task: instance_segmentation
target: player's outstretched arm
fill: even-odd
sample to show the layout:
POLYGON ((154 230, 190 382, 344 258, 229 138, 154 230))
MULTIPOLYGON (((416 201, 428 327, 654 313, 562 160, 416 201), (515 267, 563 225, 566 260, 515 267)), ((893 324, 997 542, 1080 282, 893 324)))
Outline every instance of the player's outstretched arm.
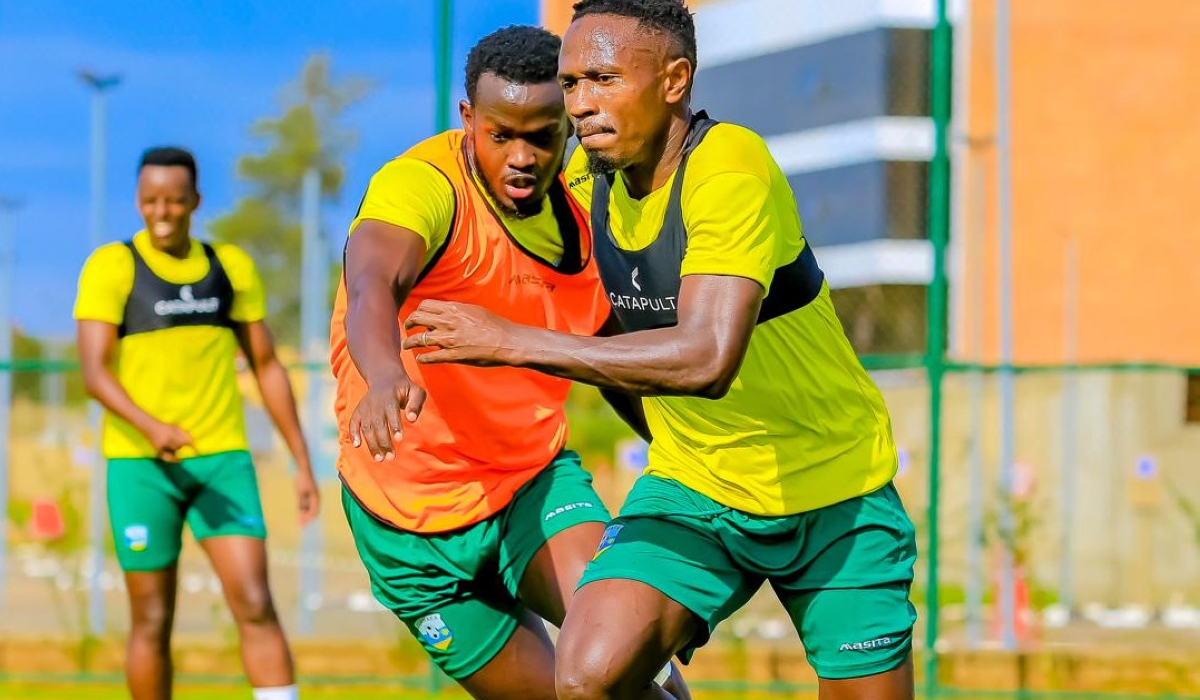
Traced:
POLYGON ((353 444, 357 447, 365 442, 376 461, 394 459, 394 443, 402 438, 401 413, 410 423, 417 420, 425 399, 425 393, 407 374, 400 359, 401 337, 397 315, 420 273, 426 250, 424 238, 407 229, 375 220, 364 220, 356 227, 347 244, 344 275, 347 295, 346 338, 351 357, 368 386, 368 391, 355 410, 348 427, 353 444))
POLYGON ((418 356, 421 363, 451 362, 481 366, 505 365, 528 368, 598 386, 640 395, 685 395, 719 398, 727 394, 745 355, 764 294, 761 284, 743 277, 712 275, 690 275, 683 278, 679 299, 678 322, 674 327, 636 332, 612 337, 582 337, 518 325, 475 306, 451 302, 425 301, 405 322, 409 328, 428 328, 428 335, 413 334, 405 347, 418 347, 424 342, 439 349, 418 356))
POLYGON ((117 349, 117 326, 111 323, 93 320, 78 320, 77 325, 77 336, 81 365, 86 391, 109 411, 132 425, 143 434, 156 450, 157 457, 166 461, 179 461, 176 453, 179 449, 192 444, 192 437, 180 427, 164 423, 141 409, 133 400, 112 371, 117 349))
POLYGON ((264 321, 239 323, 234 327, 239 343, 253 371, 262 396, 264 405, 272 421, 284 439, 296 465, 296 486, 301 524, 307 524, 316 518, 319 511, 319 495, 312 469, 310 457, 298 416, 293 392, 287 371, 278 357, 270 330, 264 321))

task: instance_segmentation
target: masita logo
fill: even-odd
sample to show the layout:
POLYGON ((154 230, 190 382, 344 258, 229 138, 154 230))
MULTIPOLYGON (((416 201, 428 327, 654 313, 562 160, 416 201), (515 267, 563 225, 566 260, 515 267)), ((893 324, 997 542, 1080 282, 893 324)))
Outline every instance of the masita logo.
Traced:
POLYGON ((418 633, 424 642, 433 648, 444 651, 450 646, 453 640, 453 634, 443 620, 440 614, 431 614, 421 619, 417 624, 418 633))
POLYGON ((183 285, 180 290, 178 299, 160 300, 155 303, 154 308, 155 313, 160 316, 169 316, 188 315, 201 313, 206 314, 216 313, 220 307, 220 300, 217 296, 200 299, 195 299, 191 285, 183 285))
POLYGON ((881 637, 869 641, 849 643, 843 643, 840 647, 839 651, 865 651, 890 646, 894 641, 889 637, 881 637))

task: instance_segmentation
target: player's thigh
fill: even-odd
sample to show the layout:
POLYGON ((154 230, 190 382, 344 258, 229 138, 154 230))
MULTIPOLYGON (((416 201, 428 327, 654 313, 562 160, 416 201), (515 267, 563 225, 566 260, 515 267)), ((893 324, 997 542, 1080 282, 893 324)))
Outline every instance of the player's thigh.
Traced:
MULTIPOLYGON (((761 585, 763 578, 742 568, 732 558, 718 531, 714 529, 712 513, 721 507, 672 480, 643 475, 634 486, 619 516, 606 530, 594 558, 585 571, 567 620, 571 619, 584 594, 591 603, 587 613, 599 620, 607 613, 635 627, 652 622, 638 620, 639 608, 617 597, 607 602, 588 589, 600 582, 634 582, 642 586, 619 585, 613 590, 641 598, 644 587, 654 610, 661 612, 672 610, 660 598, 690 613, 695 619, 690 628, 694 632, 666 654, 677 653, 686 664, 694 650, 706 643, 716 625, 745 604, 761 585)), ((614 637, 622 636, 619 623, 606 626, 614 637)))
POLYGON ((462 679, 460 683, 475 700, 556 700, 554 681, 554 649, 541 620, 538 616, 526 611, 512 634, 499 652, 479 670, 462 679))
POLYGON ((188 525, 198 542, 215 537, 238 536, 265 540, 266 531, 255 468, 250 454, 245 451, 231 451, 184 460, 182 467, 189 473, 196 485, 187 516, 188 525))
POLYGON ((917 613, 909 598, 916 555, 915 531, 894 489, 890 486, 870 494, 809 513, 803 549, 813 554, 805 556, 803 569, 788 576, 772 577, 771 582, 796 625, 810 662, 821 680, 842 681, 892 674, 882 681, 891 682, 902 676, 912 650, 912 632, 917 613))
POLYGON ((560 626, 568 604, 588 563, 596 550, 610 515, 593 488, 591 475, 584 470, 576 453, 565 450, 550 466, 519 491, 501 517, 500 568, 506 587, 545 619, 560 626))
POLYGON ((624 578, 594 580, 583 585, 576 594, 557 641, 556 682, 560 695, 567 697, 595 697, 603 690, 615 697, 630 697, 647 687, 675 653, 691 649, 698 638, 706 637, 705 624, 696 614, 658 589, 643 582, 624 578))
POLYGON ((525 612, 523 606, 504 588, 494 567, 487 569, 494 530, 483 523, 458 533, 430 536, 401 531, 384 525, 366 511, 343 488, 343 505, 356 547, 370 578, 373 593, 378 601, 394 613, 422 645, 433 661, 450 677, 460 681, 478 672, 499 655, 516 631, 525 612))
POLYGON ((176 467, 150 458, 140 459, 109 459, 107 466, 107 505, 117 558, 123 570, 129 572, 145 572, 160 571, 171 567, 179 558, 186 505, 186 496, 168 471, 176 467))

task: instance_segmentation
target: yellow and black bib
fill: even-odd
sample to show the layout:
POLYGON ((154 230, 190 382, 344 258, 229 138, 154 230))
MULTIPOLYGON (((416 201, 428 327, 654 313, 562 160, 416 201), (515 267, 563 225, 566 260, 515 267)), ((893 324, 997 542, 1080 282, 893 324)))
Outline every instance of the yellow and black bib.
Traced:
POLYGON ((233 328, 230 313, 234 298, 233 286, 211 245, 202 244, 209 266, 208 273, 199 281, 189 284, 176 284, 163 279, 153 272, 131 241, 125 241, 134 261, 134 276, 133 285, 125 306, 123 321, 118 329, 118 337, 150 332, 185 326, 208 326, 233 328))

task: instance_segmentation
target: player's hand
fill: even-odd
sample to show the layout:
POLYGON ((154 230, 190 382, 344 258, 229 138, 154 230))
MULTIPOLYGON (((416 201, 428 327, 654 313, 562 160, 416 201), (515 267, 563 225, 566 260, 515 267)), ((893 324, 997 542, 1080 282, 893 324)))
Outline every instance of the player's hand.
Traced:
POLYGON ((146 436, 156 453, 157 458, 164 461, 176 463, 180 461, 177 452, 184 447, 193 445, 192 438, 188 432, 175 425, 158 422, 147 431, 146 436))
POLYGON ((401 375, 393 379, 372 384, 354 411, 348 426, 351 441, 356 448, 365 443, 376 462, 395 458, 395 443, 403 438, 401 415, 410 423, 415 422, 419 416, 427 394, 406 375, 401 375))
POLYGON ((297 472, 295 480, 295 486, 297 497, 300 522, 301 526, 305 526, 315 520, 319 513, 320 507, 320 493, 311 469, 302 469, 297 472))
POLYGON ((406 329, 426 329, 411 334, 405 339, 403 347, 407 349, 437 348, 417 355, 417 360, 424 364, 454 363, 485 367, 505 365, 500 355, 503 350, 512 346, 512 340, 519 327, 481 307, 463 303, 426 300, 421 303, 405 322, 406 329))

